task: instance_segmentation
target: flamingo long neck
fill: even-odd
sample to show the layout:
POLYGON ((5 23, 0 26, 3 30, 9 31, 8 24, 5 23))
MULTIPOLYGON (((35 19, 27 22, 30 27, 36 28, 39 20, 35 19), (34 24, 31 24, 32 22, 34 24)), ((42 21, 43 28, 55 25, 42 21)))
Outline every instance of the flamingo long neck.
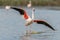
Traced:
POLYGON ((33 7, 32 12, 32 19, 34 19, 34 17, 35 9, 33 7))

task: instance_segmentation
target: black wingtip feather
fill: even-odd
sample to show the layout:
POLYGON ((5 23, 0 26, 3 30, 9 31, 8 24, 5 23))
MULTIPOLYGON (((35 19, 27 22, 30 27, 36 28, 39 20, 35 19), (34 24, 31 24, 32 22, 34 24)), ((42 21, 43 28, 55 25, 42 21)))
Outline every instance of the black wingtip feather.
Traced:
POLYGON ((22 15, 24 15, 24 11, 25 10, 14 7, 11 7, 11 9, 13 9, 17 11, 22 15))
POLYGON ((36 22, 39 24, 43 24, 55 31, 55 29, 50 25, 48 23, 44 21, 36 22))

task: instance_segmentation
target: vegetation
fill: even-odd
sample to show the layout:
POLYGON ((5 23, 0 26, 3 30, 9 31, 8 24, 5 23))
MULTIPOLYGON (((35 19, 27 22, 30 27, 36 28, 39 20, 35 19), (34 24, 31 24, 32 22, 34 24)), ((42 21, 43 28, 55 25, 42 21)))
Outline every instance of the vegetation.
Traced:
MULTIPOLYGON (((60 1, 58 0, 32 0, 32 5, 35 6, 60 6, 60 3, 59 5, 60 1)), ((0 6, 10 5, 13 6, 21 6, 19 5, 23 6, 28 5, 26 4, 30 1, 28 0, 0 0, 0 6)))

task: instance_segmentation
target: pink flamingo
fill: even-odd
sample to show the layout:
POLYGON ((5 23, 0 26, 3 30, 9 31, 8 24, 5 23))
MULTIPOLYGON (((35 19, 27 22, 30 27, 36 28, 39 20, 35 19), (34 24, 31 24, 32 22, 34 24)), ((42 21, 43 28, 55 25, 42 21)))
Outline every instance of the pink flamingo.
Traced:
POLYGON ((12 7, 6 7, 6 9, 9 9, 10 8, 15 10, 19 12, 21 16, 22 15, 26 21, 25 27, 26 26, 28 26, 32 24, 33 23, 42 24, 53 30, 55 30, 52 26, 45 21, 41 20, 36 20, 32 19, 34 16, 32 16, 32 18, 27 14, 26 11, 20 8, 12 7))

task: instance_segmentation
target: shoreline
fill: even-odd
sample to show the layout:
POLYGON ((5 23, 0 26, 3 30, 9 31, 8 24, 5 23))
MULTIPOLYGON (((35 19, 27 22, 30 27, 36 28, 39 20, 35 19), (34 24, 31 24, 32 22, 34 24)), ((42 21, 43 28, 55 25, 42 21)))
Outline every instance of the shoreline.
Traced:
MULTIPOLYGON (((42 9, 54 10, 60 10, 60 6, 33 6, 30 8, 42 9)), ((11 6, 14 7, 23 8, 23 9, 28 7, 26 6, 11 6)), ((6 7, 4 6, 0 6, 0 9, 4 9, 6 7)))

